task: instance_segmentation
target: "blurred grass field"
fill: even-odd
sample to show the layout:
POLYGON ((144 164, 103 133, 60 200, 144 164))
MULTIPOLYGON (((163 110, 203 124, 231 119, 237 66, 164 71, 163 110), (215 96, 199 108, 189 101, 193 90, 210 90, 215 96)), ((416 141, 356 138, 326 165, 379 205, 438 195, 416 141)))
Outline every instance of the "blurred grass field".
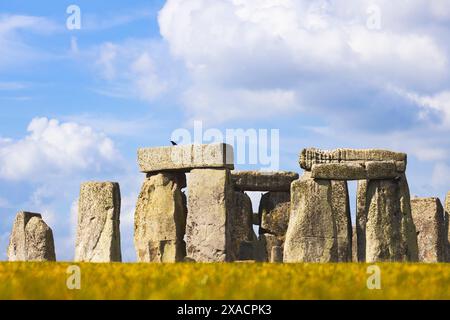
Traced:
POLYGON ((450 264, 403 264, 395 263, 377 264, 381 270, 381 290, 369 290, 366 285, 368 276, 366 264, 273 264, 251 263, 209 264, 186 263, 172 264, 131 264, 123 263, 95 264, 85 263, 79 264, 81 272, 81 290, 68 290, 66 283, 68 277, 67 268, 74 263, 14 263, 2 262, 0 266, 0 299, 213 299, 395 299, 450 299, 450 264))

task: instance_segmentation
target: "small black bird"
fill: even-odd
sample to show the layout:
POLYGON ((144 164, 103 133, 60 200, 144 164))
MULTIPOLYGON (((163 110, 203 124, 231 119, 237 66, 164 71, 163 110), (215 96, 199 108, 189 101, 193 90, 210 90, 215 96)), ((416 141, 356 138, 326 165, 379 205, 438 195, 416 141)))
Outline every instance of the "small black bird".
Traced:
POLYGON ((170 141, 173 146, 176 146, 178 144, 176 143, 175 142, 171 140, 172 141, 170 141))

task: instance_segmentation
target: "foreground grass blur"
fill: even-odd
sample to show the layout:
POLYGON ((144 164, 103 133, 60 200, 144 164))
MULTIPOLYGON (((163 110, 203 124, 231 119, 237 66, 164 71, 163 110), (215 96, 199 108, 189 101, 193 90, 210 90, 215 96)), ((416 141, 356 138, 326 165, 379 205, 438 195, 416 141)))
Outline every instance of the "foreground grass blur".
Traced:
POLYGON ((69 290, 66 285, 67 278, 71 275, 66 273, 71 263, 0 263, 0 299, 450 299, 450 264, 378 264, 381 270, 381 290, 369 290, 366 285, 367 277, 367 264, 270 264, 248 263, 216 264, 127 264, 123 263, 99 264, 79 263, 81 274, 81 290, 69 290))

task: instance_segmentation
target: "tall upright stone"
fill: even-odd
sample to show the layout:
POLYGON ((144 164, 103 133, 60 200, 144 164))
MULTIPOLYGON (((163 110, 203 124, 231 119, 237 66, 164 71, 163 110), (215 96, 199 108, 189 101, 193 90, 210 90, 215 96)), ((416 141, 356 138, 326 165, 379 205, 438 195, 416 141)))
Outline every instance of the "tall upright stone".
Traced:
POLYGON ((411 200, 412 214, 417 231, 418 237, 419 259, 420 262, 445 262, 446 258, 446 246, 447 236, 445 233, 445 228, 444 213, 442 205, 438 198, 415 198, 411 200))
POLYGON ((261 222, 259 232, 262 251, 262 256, 259 260, 266 261, 271 261, 272 247, 280 247, 283 251, 286 232, 289 224, 290 208, 290 192, 278 192, 272 191, 264 194, 261 198, 258 213, 261 222))
POLYGON ((450 262, 450 192, 448 192, 446 197, 445 204, 445 210, 444 208, 445 214, 444 213, 445 222, 445 229, 447 248, 446 262, 450 262))
POLYGON ((366 262, 389 261, 418 261, 417 238, 414 225, 411 214, 409 191, 405 176, 403 175, 397 179, 381 180, 369 180, 367 188, 366 208, 367 212, 366 231, 365 230, 366 239, 366 252, 365 256, 366 262))
POLYGON ((184 173, 168 172, 154 173, 148 175, 142 186, 136 206, 134 230, 134 241, 136 252, 138 262, 175 262, 182 261, 186 255, 186 246, 184 240, 186 225, 186 215, 187 213, 185 196, 181 189, 186 186, 186 178, 184 173))
POLYGON ((351 259, 351 232, 350 213, 348 205, 348 193, 344 193, 347 189, 344 181, 317 180, 312 178, 308 171, 303 176, 291 184, 291 209, 289 225, 287 230, 284 251, 284 262, 336 262, 351 259))
POLYGON ((231 231, 232 209, 234 204, 233 196, 234 196, 233 186, 229 169, 195 169, 190 172, 188 183, 188 213, 186 233, 187 251, 188 257, 200 262, 218 262, 231 261, 235 259, 232 242, 231 231))
POLYGON ((256 236, 253 230, 253 212, 251 199, 246 193, 239 191, 234 191, 234 205, 233 210, 231 210, 230 222, 231 232, 230 231, 232 245, 233 255, 237 260, 253 260, 253 257, 249 257, 248 250, 249 245, 256 240, 256 236))
POLYGON ((367 188, 368 180, 358 180, 357 185, 356 221, 356 226, 357 256, 357 262, 366 262, 366 233, 367 211, 366 203, 367 201, 367 188))
POLYGON ((17 215, 13 227, 7 252, 8 260, 11 261, 55 261, 56 259, 53 235, 51 228, 44 222, 40 214, 20 211, 17 215))
POLYGON ((76 240, 75 261, 98 262, 119 262, 122 260, 121 253, 120 230, 120 214, 121 200, 119 183, 113 182, 87 182, 82 184, 81 183, 78 207, 78 224, 76 240))

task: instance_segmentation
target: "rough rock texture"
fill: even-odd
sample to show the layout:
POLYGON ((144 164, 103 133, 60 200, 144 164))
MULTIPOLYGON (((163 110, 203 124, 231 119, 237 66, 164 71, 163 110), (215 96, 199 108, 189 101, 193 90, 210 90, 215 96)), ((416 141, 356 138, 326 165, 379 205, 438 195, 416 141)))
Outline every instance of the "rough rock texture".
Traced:
POLYGON ((114 182, 86 182, 81 185, 78 207, 78 222, 75 253, 75 261, 98 262, 102 262, 121 261, 120 228, 120 211, 121 201, 119 184, 114 182))
POLYGON ((385 179, 394 178, 400 175, 402 173, 398 171, 394 161, 369 161, 365 162, 352 162, 313 164, 311 170, 311 174, 312 178, 320 179, 339 180, 351 180, 374 179, 385 179))
POLYGON ((241 260, 251 260, 254 258, 248 258, 247 252, 244 252, 245 258, 240 256, 241 247, 241 243, 245 241, 248 242, 254 241, 256 237, 253 230, 253 213, 252 204, 251 200, 249 196, 243 192, 238 191, 234 193, 234 206, 231 212, 230 220, 231 233, 230 231, 231 236, 233 255, 236 259, 241 260))
POLYGON ((55 261, 56 259, 53 235, 52 231, 42 219, 41 214, 26 212, 19 212, 16 217, 13 227, 7 252, 8 260, 11 261, 55 261))
POLYGON ((415 198, 411 200, 412 215, 417 232, 419 255, 419 261, 424 262, 445 262, 446 256, 446 240, 444 214, 442 204, 438 198, 415 198))
POLYGON ((278 237, 278 236, 267 233, 261 233, 256 244, 255 249, 255 260, 262 262, 266 262, 270 261, 272 252, 272 248, 276 246, 283 247, 284 242, 282 237, 278 237))
POLYGON ((272 263, 279 263, 283 262, 283 250, 281 246, 273 246, 271 250, 271 254, 270 261, 272 263))
POLYGON ((291 186, 291 214, 284 247, 284 262, 326 262, 349 261, 351 257, 351 230, 350 213, 348 205, 348 195, 345 181, 313 180, 307 171, 300 179, 293 182, 291 186))
POLYGON ((401 179, 395 180, 370 180, 367 185, 366 206, 367 213, 365 231, 366 241, 365 262, 390 261, 418 261, 417 238, 414 224, 412 220, 410 204, 409 191, 404 175, 401 179))
POLYGON ((182 185, 185 180, 184 173, 171 173, 167 172, 152 175, 147 177, 142 186, 136 207, 134 230, 134 241, 138 262, 175 262, 182 261, 186 255, 186 247, 183 239, 185 234, 187 209, 185 196, 181 190, 182 185))
POLYGON ((269 233, 275 235, 284 239, 287 229, 289 221, 290 209, 290 192, 268 192, 261 196, 258 215, 259 214, 261 223, 260 228, 260 233, 269 233))
POLYGON ((289 221, 290 209, 290 192, 268 192, 261 196, 258 215, 261 222, 259 231, 260 235, 259 241, 260 251, 258 260, 267 262, 271 260, 272 246, 279 246, 283 251, 285 237, 289 221))
POLYGON ((232 171, 232 179, 236 189, 246 191, 284 191, 289 192, 291 182, 298 179, 299 177, 298 173, 281 171, 275 172, 253 171, 232 171))
POLYGON ((405 172, 407 158, 406 154, 394 152, 386 150, 368 149, 338 149, 329 151, 312 148, 302 149, 299 161, 301 167, 309 172, 314 164, 337 163, 344 163, 365 164, 366 162, 381 161, 394 161, 398 172, 405 172))
POLYGON ((220 142, 215 144, 199 144, 159 147, 153 148, 144 148, 138 149, 138 162, 141 172, 158 172, 167 170, 178 171, 189 171, 196 168, 225 168, 234 169, 234 158, 232 146, 220 142))
POLYGON ((356 215, 357 251, 357 262, 366 262, 366 232, 367 210, 366 204, 367 200, 367 188, 368 180, 359 180, 357 184, 357 192, 356 215))
POLYGON ((188 181, 188 213, 186 234, 187 250, 187 255, 191 258, 198 262, 213 262, 230 261, 234 260, 230 224, 234 200, 233 201, 234 192, 229 169, 196 169, 191 171, 188 181))
POLYGON ((446 261, 449 262, 450 262, 450 192, 448 192, 445 202, 445 216, 444 214, 445 220, 445 232, 447 240, 447 252, 446 261))
POLYGON ((358 262, 358 258, 357 243, 357 237, 356 226, 353 226, 352 229, 352 262, 358 262))

